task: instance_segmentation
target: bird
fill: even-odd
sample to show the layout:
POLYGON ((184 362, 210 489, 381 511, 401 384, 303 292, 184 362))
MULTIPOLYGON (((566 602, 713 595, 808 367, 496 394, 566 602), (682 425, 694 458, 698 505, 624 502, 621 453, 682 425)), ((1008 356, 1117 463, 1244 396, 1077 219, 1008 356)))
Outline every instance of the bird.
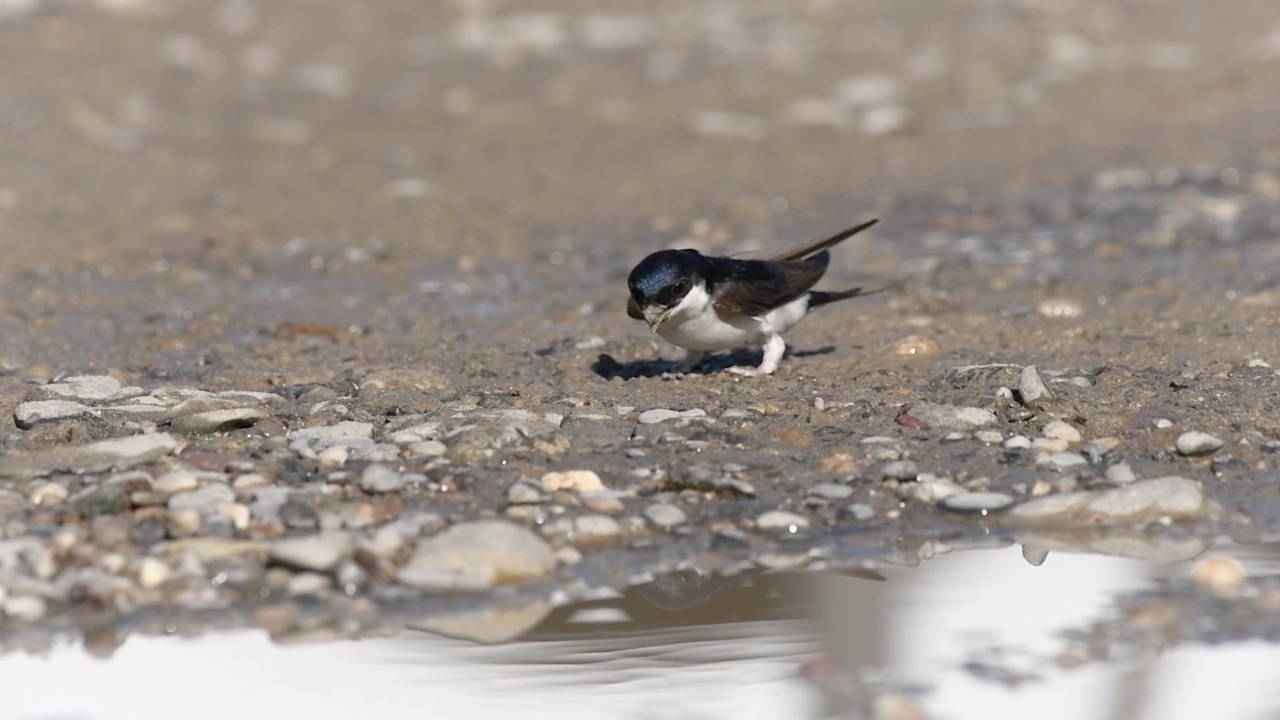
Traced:
POLYGON ((728 367, 728 372, 744 376, 765 376, 775 373, 787 347, 782 335, 816 308, 848 298, 869 294, 859 287, 835 292, 816 291, 811 289, 825 273, 830 259, 829 248, 878 223, 878 217, 828 237, 763 259, 706 256, 694 249, 662 250, 648 255, 633 268, 628 277, 627 316, 646 322, 650 330, 688 353, 674 368, 674 377, 690 373, 709 353, 761 346, 763 353, 760 365, 728 367))

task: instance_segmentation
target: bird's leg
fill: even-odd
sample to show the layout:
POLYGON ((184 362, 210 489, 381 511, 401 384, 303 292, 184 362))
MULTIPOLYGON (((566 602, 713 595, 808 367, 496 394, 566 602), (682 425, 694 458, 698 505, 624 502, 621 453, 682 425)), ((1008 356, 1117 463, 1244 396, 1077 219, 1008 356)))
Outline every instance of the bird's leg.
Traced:
POLYGON ((689 373, 706 357, 706 353, 698 351, 689 350, 684 358, 669 372, 661 376, 666 379, 676 379, 689 373))
POLYGON ((769 375, 775 372, 785 352, 786 347, 785 343, 780 335, 774 334, 769 336, 763 346, 763 356, 760 365, 754 368, 737 366, 729 368, 728 372, 744 376, 758 376, 769 375))

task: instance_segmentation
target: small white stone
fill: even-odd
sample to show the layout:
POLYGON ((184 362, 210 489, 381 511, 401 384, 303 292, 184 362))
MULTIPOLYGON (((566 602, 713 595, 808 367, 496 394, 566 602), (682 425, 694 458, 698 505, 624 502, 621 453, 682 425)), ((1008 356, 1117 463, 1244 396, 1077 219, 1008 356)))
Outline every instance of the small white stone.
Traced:
POLYGON ((772 510, 764 513, 757 517, 756 524, 759 529, 767 531, 779 531, 789 533, 795 533, 808 528, 810 524, 808 519, 795 513, 779 510, 772 510))
POLYGON ((349 448, 340 445, 336 445, 327 448, 316 454, 316 458, 324 465, 328 467, 341 467, 346 463, 350 456, 350 452, 349 448))
POLYGON ((65 501, 69 494, 67 488, 60 483, 52 482, 41 482, 30 491, 28 498, 33 505, 44 506, 54 505, 65 501))
POLYGON ((1037 459, 1037 465, 1054 469, 1060 471, 1067 470, 1073 468, 1087 466, 1089 461, 1079 453, 1065 452, 1061 452, 1050 455, 1043 456, 1037 459))
POLYGON ((24 622, 34 622, 43 618, 46 612, 46 603, 41 597, 26 595, 21 595, 8 598, 3 605, 3 614, 7 617, 24 622))
POLYGON ((137 572, 139 585, 145 589, 152 589, 161 585, 168 579, 170 572, 169 567, 162 561, 153 557, 145 557, 139 563, 137 572))
POLYGON ((1132 482, 1136 480, 1136 475, 1130 465, 1126 463, 1120 463, 1107 468, 1105 475, 1109 481, 1119 484, 1124 484, 1132 482))
POLYGON ((564 490, 575 492, 592 492, 606 489, 598 474, 590 470, 571 470, 562 472, 548 472, 541 477, 540 484, 547 492, 553 492, 564 490))
POLYGON ((1054 454, 1064 452, 1069 448, 1069 443, 1065 440, 1057 438, 1037 438, 1031 442, 1031 449, 1047 454, 1054 454))
POLYGON ((1233 599, 1241 596, 1246 578, 1245 568, 1233 558, 1220 555, 1212 555, 1199 561, 1192 569, 1192 578, 1198 586, 1218 597, 1226 599, 1233 599))
POLYGON ((1186 456, 1210 454, 1223 447, 1223 441, 1206 433, 1198 431, 1190 431, 1182 433, 1177 439, 1175 446, 1179 453, 1186 456))
POLYGON ((1032 442, 1028 437, 1021 435, 1016 435, 1006 439, 1003 445, 1006 449, 1028 449, 1032 447, 1032 442))
POLYGON ((1079 443, 1083 439, 1081 433, 1073 426, 1061 420, 1054 420, 1047 424, 1042 433, 1045 438, 1053 438, 1062 440, 1068 443, 1079 443))

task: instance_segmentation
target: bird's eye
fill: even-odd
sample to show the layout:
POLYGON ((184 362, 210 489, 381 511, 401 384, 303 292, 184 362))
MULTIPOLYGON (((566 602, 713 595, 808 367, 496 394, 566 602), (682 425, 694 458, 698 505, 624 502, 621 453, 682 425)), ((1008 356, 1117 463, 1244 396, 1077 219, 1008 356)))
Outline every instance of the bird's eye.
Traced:
POLYGON ((680 280, 673 284, 672 289, 673 294, 679 295, 684 293, 688 286, 688 282, 684 280, 680 280))

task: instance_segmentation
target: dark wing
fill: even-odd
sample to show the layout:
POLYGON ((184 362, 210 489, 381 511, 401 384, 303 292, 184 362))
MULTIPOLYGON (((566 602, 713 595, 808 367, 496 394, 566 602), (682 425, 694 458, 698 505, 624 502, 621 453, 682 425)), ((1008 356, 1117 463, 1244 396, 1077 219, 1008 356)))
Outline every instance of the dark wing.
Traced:
POLYGON ((844 230, 829 237, 795 249, 789 250, 771 258, 776 261, 795 261, 802 260, 818 252, 826 249, 878 223, 878 218, 866 222, 844 230))
POLYGON ((627 301, 627 315, 634 319, 644 319, 643 313, 633 297, 629 297, 627 301))
POLYGON ((760 316, 799 297, 810 289, 824 274, 829 261, 829 253, 824 251, 798 262, 786 261, 736 260, 721 258, 708 258, 716 267, 719 278, 712 291, 714 308, 721 313, 754 316, 760 316))

